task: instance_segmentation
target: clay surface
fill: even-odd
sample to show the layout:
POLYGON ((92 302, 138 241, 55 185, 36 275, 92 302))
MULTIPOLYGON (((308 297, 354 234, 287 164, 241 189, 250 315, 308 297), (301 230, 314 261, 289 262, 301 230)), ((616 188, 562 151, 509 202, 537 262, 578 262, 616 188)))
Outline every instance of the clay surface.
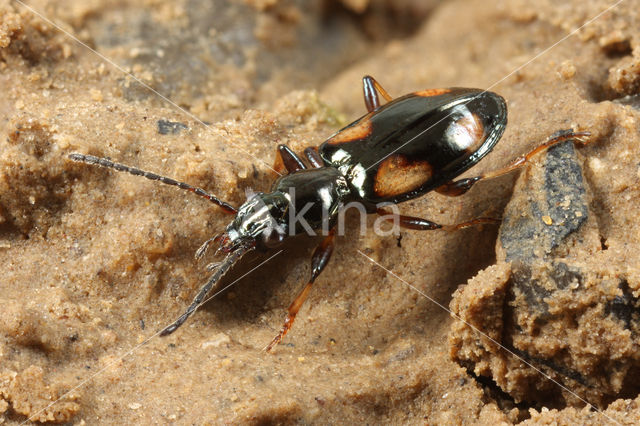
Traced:
POLYGON ((521 1, 256 0, 28 1, 41 17, 14 1, 0 0, 0 369, 0 423, 47 422, 74 424, 383 424, 640 424, 640 249, 640 67, 640 3, 625 0, 546 52, 550 47, 612 4, 604 1, 521 1), (365 112, 360 78, 373 75, 392 96, 438 87, 486 87, 507 99, 510 120, 501 142, 466 178, 502 167, 562 129, 591 131, 588 145, 566 143, 538 156, 522 171, 476 184, 464 197, 448 197, 434 193, 400 205, 402 213, 448 224, 482 216, 503 217, 502 224, 477 226, 455 232, 403 230, 399 236, 378 237, 370 230, 361 236, 357 217, 348 214, 346 235, 339 236, 331 263, 318 279, 286 340, 271 353, 262 351, 282 326, 286 309, 308 278, 310 256, 320 239, 300 238, 287 242, 282 252, 250 253, 220 283, 231 287, 211 300, 172 336, 153 336, 182 313, 208 275, 206 265, 212 257, 196 263, 193 252, 231 220, 229 215, 189 193, 132 176, 69 161, 67 154, 76 152, 106 157, 200 186, 237 206, 246 199, 245 190, 267 191, 276 176, 271 169, 277 144, 285 143, 297 152, 319 143, 365 112))

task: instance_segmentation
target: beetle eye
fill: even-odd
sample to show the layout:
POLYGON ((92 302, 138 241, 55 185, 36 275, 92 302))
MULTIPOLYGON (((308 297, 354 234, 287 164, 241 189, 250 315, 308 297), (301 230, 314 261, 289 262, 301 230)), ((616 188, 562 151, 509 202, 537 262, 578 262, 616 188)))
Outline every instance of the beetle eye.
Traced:
POLYGON ((262 235, 263 244, 268 248, 273 248, 279 246, 283 242, 285 238, 285 234, 280 232, 276 227, 270 227, 263 232, 262 235))

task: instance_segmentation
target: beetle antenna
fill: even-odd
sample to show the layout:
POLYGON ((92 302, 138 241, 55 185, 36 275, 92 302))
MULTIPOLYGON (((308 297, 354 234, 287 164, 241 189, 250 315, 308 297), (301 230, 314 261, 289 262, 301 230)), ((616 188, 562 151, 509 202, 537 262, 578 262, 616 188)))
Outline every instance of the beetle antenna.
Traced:
POLYGON ((202 305, 205 298, 213 287, 245 253, 255 248, 255 243, 245 243, 229 253, 221 263, 217 266, 217 270, 201 288, 189 307, 175 322, 165 328, 160 332, 160 336, 165 336, 171 334, 177 329, 202 305))
POLYGON ((178 187, 191 192, 197 195, 207 199, 218 206, 224 211, 230 214, 237 214, 237 209, 229 204, 210 194, 201 188, 192 186, 186 183, 175 180, 171 178, 167 177, 112 161, 108 159, 84 154, 73 153, 68 156, 71 160, 88 164, 95 165, 116 170, 120 172, 125 172, 137 176, 141 176, 154 181, 158 181, 165 184, 178 187))

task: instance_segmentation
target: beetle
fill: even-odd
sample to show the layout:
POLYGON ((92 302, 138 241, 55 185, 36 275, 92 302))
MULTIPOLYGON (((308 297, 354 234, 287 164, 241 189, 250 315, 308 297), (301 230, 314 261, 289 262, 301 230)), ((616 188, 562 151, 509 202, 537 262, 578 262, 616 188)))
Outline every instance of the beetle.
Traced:
POLYGON ((213 272, 184 313, 173 323, 162 330, 161 335, 171 334, 185 322, 203 303, 207 294, 228 270, 246 253, 254 249, 267 250, 280 246, 287 237, 307 232, 306 228, 288 220, 292 211, 299 211, 302 218, 314 231, 324 228, 329 230, 312 255, 310 279, 290 305, 282 329, 265 349, 269 351, 280 342, 290 329, 314 282, 329 262, 334 248, 335 226, 341 206, 349 202, 359 202, 367 212, 377 214, 406 228, 416 230, 453 230, 484 223, 495 223, 500 221, 492 218, 479 218, 453 225, 443 225, 421 218, 393 213, 381 206, 403 202, 423 195, 433 190, 448 196, 461 196, 480 180, 499 176, 526 165, 533 156, 555 144, 569 140, 584 142, 589 132, 559 131, 545 142, 501 169, 469 178, 454 180, 489 153, 502 136, 507 122, 507 107, 504 99, 495 93, 478 89, 460 88, 432 89, 415 92, 393 99, 373 77, 366 75, 363 79, 364 100, 368 113, 331 136, 318 147, 310 147, 304 150, 308 165, 286 145, 278 145, 274 170, 285 173, 275 180, 269 192, 252 194, 245 203, 236 208, 204 190, 170 178, 95 156, 73 153, 68 156, 72 160, 113 169, 181 188, 209 200, 234 217, 222 233, 206 241, 196 252, 196 258, 202 257, 211 243, 217 243, 220 251, 226 255, 223 261, 210 268, 213 272), (379 95, 388 102, 381 105, 379 95))

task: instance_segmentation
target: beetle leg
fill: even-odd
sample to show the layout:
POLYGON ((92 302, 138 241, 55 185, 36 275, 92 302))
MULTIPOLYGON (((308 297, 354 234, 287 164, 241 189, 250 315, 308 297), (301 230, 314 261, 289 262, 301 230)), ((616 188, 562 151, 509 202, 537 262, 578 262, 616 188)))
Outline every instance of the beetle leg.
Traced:
POLYGON ((478 176, 476 177, 463 179, 449 182, 435 189, 435 191, 443 195, 450 196, 459 196, 464 194, 478 181, 484 178, 484 176, 478 176))
POLYGON ((269 351, 275 346, 280 343, 283 338, 290 329, 299 310, 305 301, 312 286, 315 280, 323 270, 329 261, 334 248, 334 243, 335 229, 332 229, 329 234, 314 251, 311 262, 311 277, 309 281, 288 308, 288 313, 283 326, 279 333, 264 350, 269 351))
POLYGON ((306 167, 302 161, 288 146, 282 144, 277 146, 276 158, 274 164, 274 169, 277 173, 281 174, 286 171, 287 173, 291 173, 299 170, 306 169, 306 167))
POLYGON ((325 166, 324 162, 318 152, 316 147, 307 147, 304 151, 304 153, 312 166, 315 168, 320 168, 325 166))
POLYGON ((388 103, 393 99, 386 91, 373 77, 367 75, 363 77, 363 88, 365 105, 368 111, 371 112, 380 106, 379 98, 378 97, 378 92, 388 103))
POLYGON ((397 215, 387 210, 379 208, 375 212, 386 220, 394 223, 398 223, 401 227, 414 230, 433 230, 440 229, 448 231, 453 231, 476 225, 485 224, 498 224, 502 221, 500 219, 483 217, 460 223, 451 225, 446 225, 440 224, 421 218, 401 215, 397 215))
POLYGON ((588 132, 574 132, 571 130, 562 130, 554 134, 545 142, 526 154, 517 158, 504 168, 489 172, 482 175, 450 182, 443 185, 434 190, 438 193, 449 196, 458 196, 467 192, 479 180, 492 178, 504 175, 514 170, 522 167, 531 162, 531 159, 536 155, 559 143, 570 140, 576 140, 585 143, 584 139, 591 134, 588 132))

